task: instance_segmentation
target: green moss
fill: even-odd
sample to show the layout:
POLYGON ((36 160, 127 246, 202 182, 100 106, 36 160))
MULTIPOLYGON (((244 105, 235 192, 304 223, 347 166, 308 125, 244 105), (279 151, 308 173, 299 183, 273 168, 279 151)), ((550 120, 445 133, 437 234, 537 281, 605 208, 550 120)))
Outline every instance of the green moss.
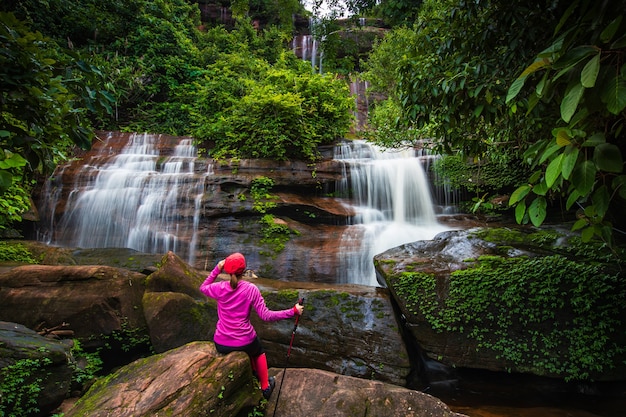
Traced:
POLYGON ((392 289, 401 297, 409 314, 425 318, 436 332, 448 331, 464 333, 476 341, 479 348, 493 350, 502 358, 512 362, 521 369, 530 369, 540 373, 564 375, 566 379, 585 379, 611 368, 616 360, 626 352, 625 346, 614 343, 621 336, 614 333, 625 324, 621 322, 626 309, 620 300, 626 299, 626 286, 618 274, 610 273, 599 264, 581 264, 560 255, 532 258, 508 258, 497 256, 484 256, 478 259, 475 267, 453 272, 448 283, 437 283, 433 275, 421 273, 402 273, 389 278, 392 289), (445 300, 439 297, 438 285, 449 285, 445 300), (514 334, 510 331, 513 324, 522 333, 514 334))

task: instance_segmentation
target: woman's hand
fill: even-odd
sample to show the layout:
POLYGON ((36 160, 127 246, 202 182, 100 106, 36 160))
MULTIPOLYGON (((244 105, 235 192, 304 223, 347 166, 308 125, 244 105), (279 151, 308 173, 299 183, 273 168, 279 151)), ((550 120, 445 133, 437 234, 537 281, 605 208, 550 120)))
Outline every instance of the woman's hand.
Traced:
POLYGON ((225 259, 224 259, 220 261, 219 261, 217 265, 218 266, 220 271, 223 271, 224 263, 225 263, 225 259))
POLYGON ((301 315, 303 314, 304 306, 298 303, 294 305, 294 310, 296 314, 301 315))

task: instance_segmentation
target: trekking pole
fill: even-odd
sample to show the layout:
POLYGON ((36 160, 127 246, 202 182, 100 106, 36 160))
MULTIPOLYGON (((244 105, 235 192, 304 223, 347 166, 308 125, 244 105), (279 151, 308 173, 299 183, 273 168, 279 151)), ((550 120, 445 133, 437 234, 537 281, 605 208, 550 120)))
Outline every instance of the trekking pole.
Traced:
MULTIPOLYGON (((289 360, 295 336, 299 322, 300 317, 299 313, 296 317, 294 327, 293 329, 289 346, 287 353, 285 366, 283 370, 283 374, 278 392, 274 409, 273 416, 274 417, 276 412, 282 388, 283 383, 286 376, 286 370, 287 364, 289 360)), ((299 305, 304 305, 304 298, 300 298, 298 302, 299 305)))

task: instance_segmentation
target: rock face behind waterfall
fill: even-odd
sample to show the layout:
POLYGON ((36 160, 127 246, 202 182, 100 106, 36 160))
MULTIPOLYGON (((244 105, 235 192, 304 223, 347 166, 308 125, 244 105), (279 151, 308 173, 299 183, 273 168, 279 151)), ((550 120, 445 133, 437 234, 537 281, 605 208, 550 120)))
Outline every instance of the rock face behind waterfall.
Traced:
MULTIPOLYGON (((261 160, 215 161, 209 158, 198 158, 186 163, 194 170, 176 180, 173 175, 163 174, 164 194, 141 197, 131 194, 134 186, 128 186, 129 195, 123 194, 122 186, 111 184, 111 197, 98 197, 93 194, 96 182, 112 181, 128 169, 113 169, 106 176, 98 177, 102 166, 122 152, 126 145, 141 135, 116 132, 100 132, 91 149, 69 164, 59 168, 36 198, 42 219, 38 226, 38 234, 54 245, 85 248, 128 247, 146 253, 164 253, 171 249, 197 269, 207 268, 207 263, 236 251, 245 252, 249 264, 263 275, 293 281, 336 282, 336 271, 340 267, 336 252, 342 235, 341 225, 346 225, 354 213, 338 199, 327 196, 334 192, 334 183, 342 177, 344 165, 331 159, 330 149, 324 150, 325 158, 314 165, 299 161, 282 162, 261 160), (263 235, 259 221, 263 215, 254 209, 255 199, 250 190, 252 181, 260 177, 272 178, 274 185, 268 192, 273 196, 269 201, 277 205, 271 211, 279 222, 289 227, 292 232, 284 249, 278 250, 269 243, 262 243, 263 235), (71 199, 86 192, 92 193, 84 199, 105 198, 93 208, 104 211, 94 221, 109 222, 86 236, 78 236, 79 215, 68 212, 81 206, 71 199), (128 233, 128 217, 150 209, 152 204, 160 211, 144 224, 137 226, 139 232, 149 234, 140 248, 130 244, 131 237, 111 241, 111 234, 128 233), (118 213, 103 206, 133 198, 146 198, 128 213, 118 213), (199 196, 186 189, 192 186, 201 190, 199 196), (166 226, 168 230, 160 233, 157 226, 166 226), (170 212, 164 212, 168 203, 170 212), (158 221, 165 225, 150 224, 158 221), (170 201, 174 193, 176 201, 170 201), (85 239, 89 244, 80 244, 85 239)), ((129 174, 129 181, 137 180, 140 175, 147 181, 153 180, 158 172, 175 153, 174 149, 182 138, 158 135, 152 155, 155 170, 129 174)))

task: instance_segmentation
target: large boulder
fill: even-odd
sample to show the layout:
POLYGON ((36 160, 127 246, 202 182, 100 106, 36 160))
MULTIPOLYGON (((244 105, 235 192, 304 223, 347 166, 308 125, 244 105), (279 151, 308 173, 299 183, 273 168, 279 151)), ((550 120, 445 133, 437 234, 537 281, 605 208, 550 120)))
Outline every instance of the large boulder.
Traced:
POLYGON ((159 269, 147 278, 146 289, 142 302, 153 348, 158 353, 181 346, 192 341, 205 340, 212 340, 217 318, 216 303, 210 301, 200 292, 199 287, 206 277, 206 273, 202 273, 192 268, 170 251, 161 260, 159 269))
POLYGON ((269 370, 276 377, 276 388, 267 405, 266 414, 279 417, 319 416, 348 417, 360 416, 367 417, 385 416, 390 417, 461 417, 462 415, 454 412, 443 402, 425 393, 377 381, 367 380, 341 375, 326 371, 313 369, 289 369, 280 370, 274 369, 269 370))
POLYGON ((626 372, 622 346, 626 343, 626 307, 621 301, 626 294, 626 286, 620 271, 620 259, 593 251, 591 242, 581 251, 574 236, 565 229, 539 229, 527 227, 477 228, 442 233, 430 241, 415 242, 391 249, 375 257, 376 270, 388 285, 406 321, 405 325, 425 360, 425 370, 436 369, 446 378, 450 377, 436 362, 452 368, 465 368, 524 373, 553 378, 566 379, 570 378, 600 381, 622 381, 626 372))
POLYGON ((239 352, 227 355, 221 355, 216 352, 213 343, 203 342, 194 342, 172 350, 133 362, 121 368, 112 374, 97 381, 85 395, 79 399, 73 407, 65 413, 65 417, 80 417, 84 416, 97 417, 152 417, 157 415, 194 417, 207 415, 229 417, 240 415, 248 415, 261 400, 261 392, 253 378, 249 359, 245 353, 239 352))
POLYGON ((100 335, 109 335, 124 328, 146 329, 142 305, 142 298, 145 287, 145 275, 124 269, 98 265, 81 266, 24 265, 0 274, 0 320, 15 322, 35 330, 55 327, 65 323, 74 332, 74 336, 97 344, 100 335))
POLYGON ((4 415, 17 415, 46 416, 60 404, 70 392, 74 365, 70 351, 72 344, 44 337, 20 324, 0 321, 0 379, 2 383, 0 387, 0 397, 6 396, 2 400, 4 415), (8 392, 2 392, 3 387, 8 392))

